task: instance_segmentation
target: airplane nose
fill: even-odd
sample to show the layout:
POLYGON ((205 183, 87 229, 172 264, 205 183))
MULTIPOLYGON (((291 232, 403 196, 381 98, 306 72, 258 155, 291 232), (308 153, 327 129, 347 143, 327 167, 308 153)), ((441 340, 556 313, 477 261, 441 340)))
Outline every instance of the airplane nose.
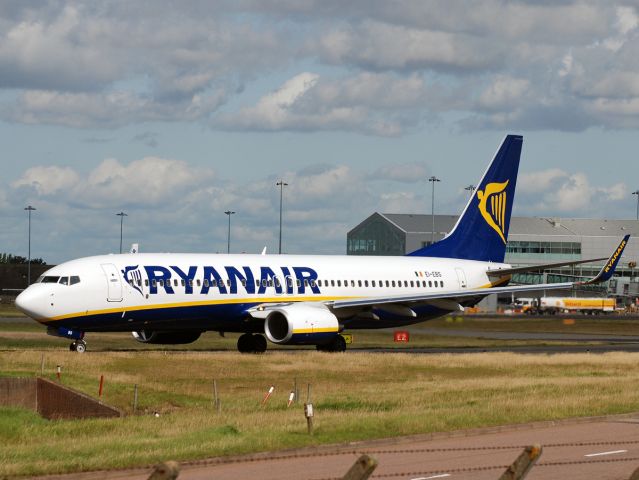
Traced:
POLYGON ((18 309, 26 315, 36 320, 43 319, 44 317, 44 311, 45 299, 42 293, 31 287, 29 287, 17 296, 15 300, 15 304, 18 309))

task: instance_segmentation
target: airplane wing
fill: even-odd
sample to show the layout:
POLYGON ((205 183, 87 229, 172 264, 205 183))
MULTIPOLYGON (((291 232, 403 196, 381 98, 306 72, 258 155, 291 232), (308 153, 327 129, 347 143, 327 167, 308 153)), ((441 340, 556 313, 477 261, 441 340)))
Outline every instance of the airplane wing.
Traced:
POLYGON ((402 306, 409 304, 430 303, 445 300, 456 302, 462 301, 465 299, 497 293, 516 293, 529 291, 569 289, 575 286, 594 284, 609 280, 613 274, 629 239, 629 235, 626 235, 597 275, 586 282, 570 282, 527 285, 457 290, 437 293, 402 295, 397 295, 381 297, 369 297, 358 299, 336 300, 327 304, 332 308, 336 309, 354 307, 373 307, 379 305, 395 304, 402 306))
POLYGON ((540 271, 551 268, 576 265, 595 262, 598 261, 607 260, 606 256, 600 258, 563 262, 552 263, 533 265, 521 267, 489 269, 486 273, 490 276, 501 276, 534 271, 540 271))

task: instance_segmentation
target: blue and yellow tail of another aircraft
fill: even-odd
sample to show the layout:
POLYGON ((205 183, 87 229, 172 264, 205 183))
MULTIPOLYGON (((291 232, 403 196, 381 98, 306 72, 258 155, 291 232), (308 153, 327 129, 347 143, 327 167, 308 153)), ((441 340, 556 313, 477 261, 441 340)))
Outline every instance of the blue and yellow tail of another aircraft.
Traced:
POLYGON ((409 254, 411 256, 417 256, 464 259, 491 262, 503 262, 505 255, 507 241, 522 146, 523 137, 518 135, 507 135, 482 178, 473 195, 453 229, 444 239, 409 254))

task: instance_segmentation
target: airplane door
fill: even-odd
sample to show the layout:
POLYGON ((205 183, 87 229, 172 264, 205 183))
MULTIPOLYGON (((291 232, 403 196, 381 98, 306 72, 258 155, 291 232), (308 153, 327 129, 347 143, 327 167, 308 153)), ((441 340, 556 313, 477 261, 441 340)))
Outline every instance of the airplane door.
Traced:
POLYGON ((108 293, 107 300, 110 302, 122 302, 122 287, 121 278, 117 269, 114 264, 100 264, 105 274, 107 281, 108 289, 108 293))
POLYGON ((464 270, 460 268, 455 268, 460 288, 466 288, 467 286, 466 278, 464 270))

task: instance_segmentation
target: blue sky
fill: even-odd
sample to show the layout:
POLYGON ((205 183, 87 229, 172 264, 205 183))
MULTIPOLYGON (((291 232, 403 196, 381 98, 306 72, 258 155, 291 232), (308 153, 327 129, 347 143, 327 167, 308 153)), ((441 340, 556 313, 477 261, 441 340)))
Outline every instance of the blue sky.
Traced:
POLYGON ((636 4, 589 1, 561 2, 477 2, 285 0, 186 1, 158 2, 3 2, 0 6, 0 136, 4 148, 0 181, 0 250, 26 255, 26 205, 33 204, 33 255, 54 263, 80 256, 118 251, 120 210, 126 211, 124 243, 139 242, 143 251, 226 251, 226 209, 233 209, 232 251, 277 251, 280 177, 289 183, 284 195, 284 251, 291 253, 344 253, 347 231, 374 211, 393 213, 430 213, 429 175, 437 175, 436 211, 457 214, 466 198, 465 185, 476 182, 506 132, 525 135, 515 215, 634 218, 636 205, 639 110, 639 18, 636 4))

